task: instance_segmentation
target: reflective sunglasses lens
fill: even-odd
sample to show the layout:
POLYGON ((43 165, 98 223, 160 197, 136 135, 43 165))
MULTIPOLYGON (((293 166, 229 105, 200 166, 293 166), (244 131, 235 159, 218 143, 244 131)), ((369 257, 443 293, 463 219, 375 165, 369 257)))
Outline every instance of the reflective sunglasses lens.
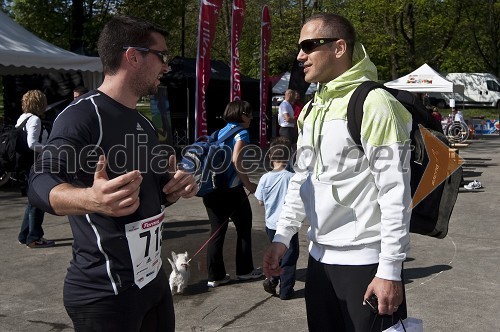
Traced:
POLYGON ((315 42, 310 40, 304 40, 306 41, 302 41, 299 45, 299 52, 301 48, 303 52, 308 53, 312 51, 316 46, 315 42))

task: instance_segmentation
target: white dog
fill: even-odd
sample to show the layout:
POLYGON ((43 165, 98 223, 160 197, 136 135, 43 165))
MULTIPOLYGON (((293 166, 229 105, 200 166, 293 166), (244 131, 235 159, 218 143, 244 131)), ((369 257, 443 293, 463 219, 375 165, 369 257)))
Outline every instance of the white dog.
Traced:
POLYGON ((188 252, 177 254, 172 251, 172 255, 173 261, 169 258, 167 258, 171 265, 173 270, 170 275, 169 281, 170 287, 172 294, 178 293, 182 293, 187 286, 190 275, 189 266, 189 261, 188 252), (177 292, 173 289, 177 286, 177 292))

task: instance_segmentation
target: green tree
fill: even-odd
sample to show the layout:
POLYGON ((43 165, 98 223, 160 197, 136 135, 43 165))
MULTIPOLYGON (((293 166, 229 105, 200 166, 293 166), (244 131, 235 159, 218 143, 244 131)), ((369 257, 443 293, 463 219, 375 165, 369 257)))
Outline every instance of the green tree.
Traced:
MULTIPOLYGON (((380 80, 394 79, 415 69, 423 63, 427 63, 439 71, 487 71, 500 75, 500 4, 496 0, 285 0, 247 0, 245 20, 240 45, 240 60, 242 73, 258 79, 260 72, 260 23, 263 4, 267 4, 270 10, 272 33, 269 55, 269 66, 271 75, 290 70, 297 53, 297 43, 303 21, 312 14, 319 12, 332 12, 341 14, 352 21, 357 30, 359 39, 364 45, 378 69, 380 80)), ((97 55, 96 45, 100 30, 113 14, 125 14, 145 18, 167 29, 169 33, 167 44, 173 57, 179 55, 192 58, 196 56, 200 0, 2 0, 1 9, 7 12, 19 23, 40 37, 63 48, 81 53, 97 55)), ((224 0, 211 53, 213 58, 230 63, 231 0, 224 0)))
POLYGON ((11 14, 17 23, 21 25, 25 28, 39 37, 65 49, 69 49, 69 32, 68 17, 70 17, 69 11, 70 5, 69 1, 63 0, 43 1, 45 0, 14 0, 11 5, 11 14))

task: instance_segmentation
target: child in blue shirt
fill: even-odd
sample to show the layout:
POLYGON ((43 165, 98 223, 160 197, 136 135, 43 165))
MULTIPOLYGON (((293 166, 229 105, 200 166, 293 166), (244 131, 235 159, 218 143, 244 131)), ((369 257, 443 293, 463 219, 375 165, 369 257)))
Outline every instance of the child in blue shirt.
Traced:
MULTIPOLYGON (((291 148, 291 143, 289 139, 285 137, 276 137, 272 142, 268 154, 273 169, 261 177, 256 190, 255 196, 259 203, 265 207, 265 213, 266 231, 269 239, 272 243, 276 230, 276 227, 288 187, 288 183, 294 174, 286 169, 290 158, 291 148)), ((293 297, 295 281, 296 263, 298 259, 299 253, 298 233, 293 236, 290 242, 290 246, 281 260, 280 265, 283 269, 283 273, 278 277, 271 277, 264 280, 263 284, 265 291, 276 296, 276 289, 279 283, 280 287, 279 295, 281 300, 287 300, 293 297)))

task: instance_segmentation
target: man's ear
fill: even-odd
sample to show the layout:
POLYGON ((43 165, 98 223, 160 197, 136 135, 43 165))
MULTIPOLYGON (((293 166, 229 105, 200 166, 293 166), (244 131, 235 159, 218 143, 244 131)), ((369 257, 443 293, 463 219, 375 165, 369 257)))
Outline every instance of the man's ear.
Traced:
POLYGON ((133 48, 129 48, 125 51, 124 56, 125 54, 125 59, 130 65, 135 66, 137 63, 138 62, 137 57, 138 56, 137 52, 139 52, 135 49, 133 48))
POLYGON ((335 44, 335 49, 336 57, 339 58, 340 58, 347 54, 347 44, 345 40, 341 39, 339 39, 335 44))

